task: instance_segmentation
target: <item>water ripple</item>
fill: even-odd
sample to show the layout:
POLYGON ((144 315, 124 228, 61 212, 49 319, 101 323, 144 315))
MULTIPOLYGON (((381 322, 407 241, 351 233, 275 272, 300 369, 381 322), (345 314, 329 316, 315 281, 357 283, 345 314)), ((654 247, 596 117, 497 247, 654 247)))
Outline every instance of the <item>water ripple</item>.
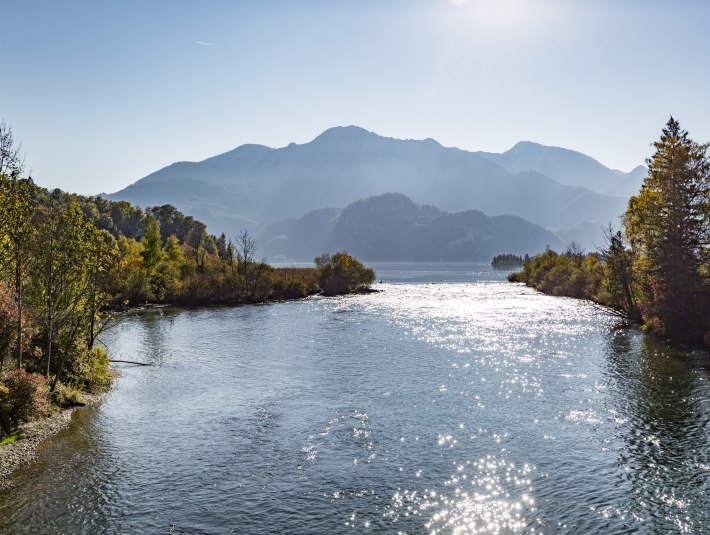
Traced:
POLYGON ((502 276, 480 267, 433 266, 431 271, 384 270, 379 276, 399 283, 378 285, 383 293, 334 299, 321 297, 267 306, 162 311, 123 318, 103 336, 115 356, 154 363, 151 368, 126 368, 118 386, 99 409, 76 413, 76 423, 44 447, 38 463, 15 476, 15 489, 0 493, 0 532, 15 533, 505 533, 545 533, 710 532, 710 386, 706 352, 683 353, 624 326, 616 317, 581 301, 544 296, 522 286, 501 282, 502 276), (456 282, 421 283, 447 277, 456 282))

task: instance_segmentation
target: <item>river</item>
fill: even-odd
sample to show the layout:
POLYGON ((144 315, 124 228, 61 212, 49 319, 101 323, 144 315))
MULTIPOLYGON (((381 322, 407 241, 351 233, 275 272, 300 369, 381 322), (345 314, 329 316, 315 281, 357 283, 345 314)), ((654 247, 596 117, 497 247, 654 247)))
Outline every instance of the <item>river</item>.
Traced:
POLYGON ((693 533, 710 532, 710 389, 707 352, 683 352, 627 326, 615 316, 586 302, 546 296, 505 280, 505 274, 481 264, 376 265, 381 293, 252 306, 150 311, 121 317, 101 336, 114 358, 152 362, 150 367, 119 365, 123 375, 101 405, 75 412, 72 426, 42 446, 37 463, 14 474, 14 487, 0 493, 0 533, 254 533, 693 533))

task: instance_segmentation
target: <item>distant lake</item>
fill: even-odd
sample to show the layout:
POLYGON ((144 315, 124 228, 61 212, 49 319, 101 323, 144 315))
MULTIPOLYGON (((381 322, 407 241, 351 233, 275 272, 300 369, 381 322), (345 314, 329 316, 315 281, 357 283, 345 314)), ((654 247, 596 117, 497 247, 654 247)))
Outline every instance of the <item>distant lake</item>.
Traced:
POLYGON ((15 488, 0 493, 0 533, 275 533, 625 533, 710 532, 710 389, 707 352, 685 353, 624 326, 619 318, 586 302, 546 296, 505 280, 506 274, 485 264, 375 264, 379 294, 260 305, 146 312, 122 317, 102 337, 114 358, 152 362, 152 367, 121 366, 123 375, 101 406, 76 412, 71 427, 44 445, 38 463, 15 474, 15 488))

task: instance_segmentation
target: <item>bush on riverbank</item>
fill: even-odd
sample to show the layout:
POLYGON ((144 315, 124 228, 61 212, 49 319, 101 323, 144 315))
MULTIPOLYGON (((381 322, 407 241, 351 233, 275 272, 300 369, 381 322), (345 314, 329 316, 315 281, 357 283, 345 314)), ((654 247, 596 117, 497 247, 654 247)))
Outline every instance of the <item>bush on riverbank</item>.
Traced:
POLYGON ((97 393, 102 391, 108 387, 111 383, 112 379, 108 354, 104 348, 94 346, 91 350, 82 354, 82 358, 78 359, 76 369, 71 381, 67 381, 69 385, 74 385, 91 393, 97 393))
POLYGON ((355 292, 370 286, 376 277, 373 269, 367 268, 361 263, 345 252, 339 252, 332 255, 328 254, 321 255, 315 259, 315 263, 320 271, 320 286, 324 295, 328 296, 345 294, 355 292))
POLYGON ((549 250, 530 259, 523 264, 523 270, 509 275, 508 280, 512 282, 523 282, 532 287, 547 294, 587 299, 599 301, 600 289, 604 274, 604 267, 596 255, 583 255, 571 253, 559 254, 554 251, 549 250))
POLYGON ((82 392, 76 388, 67 385, 59 384, 52 394, 52 400, 58 407, 65 408, 69 408, 79 406, 83 406, 85 403, 85 399, 82 392))
POLYGON ((0 375, 0 438, 8 434, 23 422, 48 415, 50 410, 50 403, 46 378, 38 373, 29 373, 21 368, 0 375))
POLYGON ((319 283, 320 273, 317 268, 299 268, 292 267, 288 268, 275 268, 272 275, 272 298, 276 300, 283 300, 303 298, 316 293, 320 291, 319 283))

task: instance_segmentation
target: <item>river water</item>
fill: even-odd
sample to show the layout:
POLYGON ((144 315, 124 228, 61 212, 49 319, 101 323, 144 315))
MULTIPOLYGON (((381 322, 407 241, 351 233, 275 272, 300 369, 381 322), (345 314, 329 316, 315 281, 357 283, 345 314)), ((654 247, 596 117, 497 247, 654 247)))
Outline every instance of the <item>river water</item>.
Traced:
POLYGON ((122 317, 102 337, 114 358, 152 362, 152 367, 121 366, 123 375, 101 406, 75 412, 72 426, 41 447, 39 462, 14 474, 15 487, 0 494, 0 533, 462 533, 710 533, 710 389, 707 353, 680 351, 624 325, 618 318, 585 302, 542 295, 520 285, 505 282, 505 274, 482 265, 444 264, 407 266, 391 264, 376 267, 382 293, 255 306, 155 311, 122 317))

